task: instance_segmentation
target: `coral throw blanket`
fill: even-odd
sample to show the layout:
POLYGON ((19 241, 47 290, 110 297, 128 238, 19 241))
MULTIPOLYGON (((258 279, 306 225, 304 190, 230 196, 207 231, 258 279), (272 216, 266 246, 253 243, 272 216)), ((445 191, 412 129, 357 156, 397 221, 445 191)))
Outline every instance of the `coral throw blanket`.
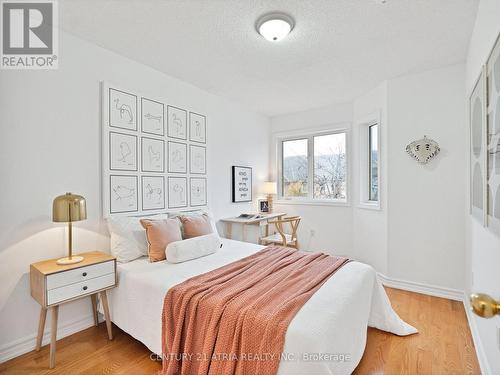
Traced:
POLYGON ((225 375, 242 374, 276 374, 279 366, 288 325, 305 302, 349 259, 317 253, 309 253, 282 247, 270 246, 257 253, 207 273, 192 278, 171 288, 165 296, 162 321, 162 333, 163 367, 160 374, 167 375, 221 374, 225 375))

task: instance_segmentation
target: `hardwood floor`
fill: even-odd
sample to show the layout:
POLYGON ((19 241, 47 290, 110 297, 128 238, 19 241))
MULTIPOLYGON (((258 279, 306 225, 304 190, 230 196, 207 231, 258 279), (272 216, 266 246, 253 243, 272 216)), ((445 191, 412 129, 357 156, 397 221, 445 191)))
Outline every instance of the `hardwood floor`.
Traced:
MULTIPOLYGON (((403 319, 419 329, 419 334, 401 338, 369 327, 366 351, 354 374, 386 375, 405 374, 480 374, 479 368, 465 312, 462 303, 394 289, 387 288, 388 295, 394 308, 403 319)), ((0 374, 101 374, 113 375, 124 374, 152 374, 161 367, 161 363, 150 360, 150 353, 145 346, 114 326, 114 341, 107 341, 106 327, 104 322, 97 327, 93 327, 63 339, 57 342, 56 369, 48 370, 49 347, 45 346, 38 352, 31 352, 0 365, 0 374)))

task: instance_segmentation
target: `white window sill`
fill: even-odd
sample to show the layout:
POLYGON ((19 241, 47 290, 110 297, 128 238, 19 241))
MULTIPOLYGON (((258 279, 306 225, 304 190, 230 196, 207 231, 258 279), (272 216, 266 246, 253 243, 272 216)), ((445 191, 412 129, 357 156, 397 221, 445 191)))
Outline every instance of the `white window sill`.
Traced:
POLYGON ((381 210, 381 207, 379 202, 361 202, 357 207, 361 209, 374 210, 381 210))
POLYGON ((345 207, 349 207, 349 203, 347 201, 333 200, 325 200, 303 199, 279 199, 274 201, 274 204, 279 205, 300 205, 323 206, 332 206, 345 207))

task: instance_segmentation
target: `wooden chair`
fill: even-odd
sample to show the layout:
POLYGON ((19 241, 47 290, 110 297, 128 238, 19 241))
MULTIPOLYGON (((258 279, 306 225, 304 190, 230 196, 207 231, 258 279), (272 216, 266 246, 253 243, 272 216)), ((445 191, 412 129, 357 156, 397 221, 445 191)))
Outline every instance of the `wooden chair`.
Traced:
POLYGON ((278 232, 260 239, 262 244, 274 244, 281 245, 287 247, 292 247, 298 249, 297 230, 301 220, 301 216, 294 216, 292 217, 286 217, 272 221, 269 221, 269 224, 274 224, 278 232), (291 228, 291 233, 286 233, 284 229, 284 225, 289 223, 291 228))

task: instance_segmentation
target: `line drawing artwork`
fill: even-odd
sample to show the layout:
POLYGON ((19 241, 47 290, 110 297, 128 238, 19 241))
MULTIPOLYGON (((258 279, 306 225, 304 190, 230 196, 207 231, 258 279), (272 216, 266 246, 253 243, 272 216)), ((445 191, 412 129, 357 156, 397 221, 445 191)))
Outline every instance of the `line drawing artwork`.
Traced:
POLYGON ((125 186, 121 185, 116 185, 116 186, 112 188, 116 196, 115 200, 120 201, 126 199, 130 199, 134 197, 135 195, 136 189, 134 188, 129 188, 125 186))
POLYGON ((142 176, 142 210, 148 210, 161 209, 165 208, 164 193, 164 176, 142 176))
POLYGON ((136 131, 137 129, 137 96, 133 94, 110 87, 107 106, 109 119, 109 126, 113 127, 126 129, 136 131))
POLYGON ((173 142, 168 142, 169 158, 168 162, 168 166, 169 172, 178 173, 187 173, 187 145, 183 143, 173 142))
POLYGON ((117 161, 126 162, 127 157, 131 155, 132 152, 128 143, 126 142, 120 142, 120 146, 119 144, 121 156, 121 158, 117 161))
POLYGON ((190 140, 196 142, 202 143, 206 143, 206 120, 205 116, 192 112, 191 111, 189 115, 190 119, 190 140))
POLYGON ((148 120, 156 121, 155 131, 156 130, 161 130, 161 125, 162 115, 156 116, 155 116, 150 113, 147 113, 143 116, 148 120))
POLYGON ((137 176, 124 176, 112 175, 110 178, 109 192, 110 202, 110 213, 130 212, 137 211, 138 205, 138 195, 137 176))
POLYGON ((121 119, 125 119, 125 121, 128 121, 128 124, 134 124, 134 118, 131 107, 127 104, 123 104, 119 105, 120 101, 118 98, 114 100, 115 104, 115 108, 119 111, 120 117, 121 119))
POLYGON ((206 178, 191 178, 190 181, 191 206, 199 206, 206 205, 206 178))
POLYGON ((204 147, 198 146, 190 146, 190 172, 197 174, 205 174, 206 164, 206 152, 204 147))
POLYGON ((150 163, 152 166, 154 162, 159 162, 161 157, 161 152, 159 151, 155 152, 152 145, 149 145, 148 150, 149 157, 150 161, 150 163))
POLYGON ((173 116, 173 120, 175 127, 174 126, 175 132, 175 134, 179 136, 180 137, 184 137, 183 126, 182 120, 178 117, 177 118, 177 114, 174 113, 173 116))
POLYGON ((160 102, 141 97, 142 129, 143 132, 163 136, 164 134, 164 104, 160 102))
POLYGON ((173 187, 173 191, 176 195, 177 197, 179 202, 183 202, 184 200, 184 187, 177 183, 175 183, 173 187))
POLYGON ((169 177, 169 186, 168 199, 170 208, 179 207, 187 207, 187 179, 184 177, 169 177))
POLYGON ((199 121, 197 120, 195 120, 195 134, 197 137, 201 137, 201 125, 199 121))
POLYGON ((171 106, 167 106, 168 118, 168 136, 171 137, 181 139, 187 139, 187 113, 185 110, 171 106))
POLYGON ((147 184, 145 188, 145 193, 148 200, 153 201, 158 204, 161 203, 162 193, 162 189, 160 188, 154 188, 150 185, 152 184, 147 184))
POLYGON ((109 161, 111 170, 125 170, 132 171, 137 170, 137 140, 136 136, 114 132, 110 132, 109 139, 109 161))
POLYGON ((163 140, 144 137, 141 138, 142 146, 142 170, 149 172, 164 172, 164 142, 163 140))
POLYGON ((180 151, 180 150, 176 149, 178 150, 173 151, 172 155, 171 153, 172 161, 173 163, 177 165, 178 165, 184 162, 184 157, 180 151))

